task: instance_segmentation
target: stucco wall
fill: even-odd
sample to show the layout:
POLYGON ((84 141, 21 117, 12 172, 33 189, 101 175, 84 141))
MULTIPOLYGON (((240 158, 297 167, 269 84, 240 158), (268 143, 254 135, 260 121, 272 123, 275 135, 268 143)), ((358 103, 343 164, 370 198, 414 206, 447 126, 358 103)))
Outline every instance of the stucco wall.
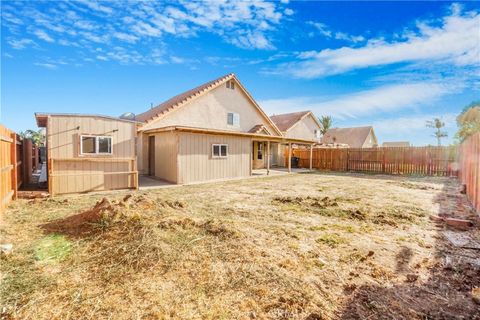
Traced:
POLYGON ((292 127, 286 134, 287 137, 300 139, 311 140, 319 141, 320 139, 315 136, 315 130, 320 130, 320 128, 314 120, 311 115, 304 118, 292 127))
POLYGON ((261 114, 237 85, 234 90, 226 88, 225 84, 222 85, 181 107, 167 114, 165 118, 145 126, 144 129, 150 129, 176 125, 193 127, 247 132, 257 124, 264 124, 272 134, 276 135, 274 130, 267 120, 261 114), (227 114, 230 112, 238 113, 240 117, 240 124, 238 127, 227 124, 227 114))

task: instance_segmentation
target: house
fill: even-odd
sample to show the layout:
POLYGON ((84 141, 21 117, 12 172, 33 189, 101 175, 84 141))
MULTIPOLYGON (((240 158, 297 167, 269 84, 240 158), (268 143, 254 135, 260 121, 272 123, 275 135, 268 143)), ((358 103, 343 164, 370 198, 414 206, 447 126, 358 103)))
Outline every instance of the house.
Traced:
POLYGON ((46 128, 46 148, 48 168, 48 185, 50 195, 82 192, 134 188, 138 188, 138 176, 136 167, 135 141, 137 129, 137 123, 133 121, 100 115, 47 113, 36 113, 35 115, 38 127, 46 128))
POLYGON ((382 147, 410 147, 410 143, 407 141, 398 141, 396 142, 384 142, 382 143, 382 147))
POLYGON ((378 146, 378 142, 372 126, 366 126, 364 127, 338 128, 333 128, 328 130, 322 138, 322 144, 345 144, 352 148, 369 148, 378 146))
MULTIPOLYGON (((295 138, 308 140, 312 140, 316 142, 320 142, 321 132, 321 125, 311 110, 275 115, 271 115, 271 119, 286 138, 295 138)), ((280 166, 285 163, 285 145, 274 145, 272 148, 272 164, 280 166)))
POLYGON ((271 153, 272 147, 281 144, 303 144, 311 146, 314 142, 313 138, 309 139, 285 137, 275 123, 269 118, 243 86, 234 74, 228 74, 178 95, 143 113, 136 116, 136 120, 141 122, 138 132, 137 150, 138 154, 138 168, 141 173, 173 183, 182 184, 252 176, 252 170, 266 168, 268 173, 273 158, 271 153))

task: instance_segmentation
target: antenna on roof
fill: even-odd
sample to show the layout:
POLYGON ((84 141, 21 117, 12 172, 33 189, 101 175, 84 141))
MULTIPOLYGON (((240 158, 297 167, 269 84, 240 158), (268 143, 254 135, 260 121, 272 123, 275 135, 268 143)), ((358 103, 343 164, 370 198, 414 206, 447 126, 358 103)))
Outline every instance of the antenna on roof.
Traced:
POLYGON ((152 110, 153 108, 153 102, 151 102, 151 106, 150 106, 152 110))

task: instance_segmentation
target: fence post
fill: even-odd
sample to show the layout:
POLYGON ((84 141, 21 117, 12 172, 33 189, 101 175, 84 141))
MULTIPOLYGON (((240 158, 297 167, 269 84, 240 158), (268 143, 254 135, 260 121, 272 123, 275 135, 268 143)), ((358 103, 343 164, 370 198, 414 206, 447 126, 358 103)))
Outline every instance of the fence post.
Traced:
POLYGON ((346 163, 346 171, 349 171, 349 156, 350 150, 351 149, 347 148, 347 152, 346 163))
POLYGON ((11 182, 12 186, 11 187, 13 191, 13 195, 12 199, 14 200, 17 199, 17 191, 18 186, 17 179, 17 173, 18 169, 17 164, 17 140, 16 133, 13 132, 11 135, 12 140, 11 147, 11 163, 13 166, 13 168, 11 172, 11 182))
POLYGON ((385 173, 385 148, 381 148, 382 156, 382 173, 385 173))

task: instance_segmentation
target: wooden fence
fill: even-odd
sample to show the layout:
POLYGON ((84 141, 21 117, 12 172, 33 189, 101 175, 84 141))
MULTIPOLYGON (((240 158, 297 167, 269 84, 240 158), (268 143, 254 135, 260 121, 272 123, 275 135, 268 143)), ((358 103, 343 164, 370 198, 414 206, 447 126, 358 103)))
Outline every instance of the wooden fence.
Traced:
POLYGON ((465 184, 468 197, 480 215, 480 133, 476 134, 471 136, 460 146, 459 159, 459 165, 460 169, 459 178, 461 183, 465 184))
MULTIPOLYGON (((391 148, 315 148, 313 151, 313 158, 312 163, 313 167, 321 170, 344 171, 354 171, 392 174, 450 176, 456 176, 458 172, 457 161, 458 148, 454 147, 393 147, 391 148)), ((308 168, 310 161, 310 149, 293 149, 293 156, 299 157, 299 167, 308 168)))
POLYGON ((0 125, 0 211, 1 213, 11 200, 16 198, 18 187, 23 183, 22 148, 22 144, 17 135, 12 131, 0 125))

